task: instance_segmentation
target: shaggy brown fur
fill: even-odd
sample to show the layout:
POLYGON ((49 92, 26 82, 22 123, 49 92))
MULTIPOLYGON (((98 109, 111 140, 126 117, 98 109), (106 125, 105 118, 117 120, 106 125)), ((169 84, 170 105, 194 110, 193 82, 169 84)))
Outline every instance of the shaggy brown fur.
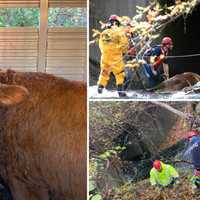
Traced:
POLYGON ((165 91, 174 91, 181 90, 186 87, 191 86, 192 86, 198 82, 200 81, 200 76, 198 74, 190 72, 186 72, 184 73, 175 75, 175 76, 161 83, 157 86, 153 88, 149 89, 149 91, 154 91, 158 90, 165 91))
POLYGON ((7 70, 9 71, 0 71, 0 83, 11 85, 18 85, 22 87, 17 87, 18 96, 13 88, 13 95, 10 89, 7 95, 9 101, 6 105, 5 96, 5 91, 0 84, 0 170, 0 174, 8 184, 15 200, 48 200, 49 198, 57 200, 86 200, 86 139, 87 141, 86 133, 87 127, 86 118, 86 85, 80 82, 70 81, 50 75, 42 73, 23 73, 7 70), (9 106, 11 101, 16 105, 9 106), (16 95, 18 100, 15 100, 16 95))

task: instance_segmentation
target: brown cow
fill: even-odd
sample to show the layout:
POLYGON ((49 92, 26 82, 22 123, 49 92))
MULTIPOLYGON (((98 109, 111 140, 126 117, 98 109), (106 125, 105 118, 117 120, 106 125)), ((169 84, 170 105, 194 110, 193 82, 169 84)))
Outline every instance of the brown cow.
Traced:
POLYGON ((86 85, 80 82, 70 81, 43 73, 17 72, 9 70, 7 71, 0 71, 0 163, 0 174, 8 184, 15 200, 46 200, 50 199, 61 200, 86 200, 86 165, 87 161, 86 156, 86 143, 87 137, 86 133, 87 127, 86 101, 87 97, 86 92, 86 85))
POLYGON ((200 81, 200 76, 198 74, 191 72, 184 72, 186 73, 178 74, 169 79, 164 81, 157 86, 148 90, 149 91, 158 91, 156 90, 165 91, 174 91, 181 90, 186 87, 191 86, 192 86, 198 82, 200 81))

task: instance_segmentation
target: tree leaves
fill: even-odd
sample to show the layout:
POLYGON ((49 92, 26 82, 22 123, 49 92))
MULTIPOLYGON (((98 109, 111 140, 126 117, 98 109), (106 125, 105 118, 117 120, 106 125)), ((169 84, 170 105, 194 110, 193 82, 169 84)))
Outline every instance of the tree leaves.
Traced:
MULTIPOLYGON (((39 19, 40 15, 39 8, 1 8, 0 11, 0 27, 38 27, 39 25, 39 19)), ((87 21, 86 13, 87 13, 85 8, 50 8, 48 14, 48 18, 49 26, 52 27, 86 27, 87 21)))

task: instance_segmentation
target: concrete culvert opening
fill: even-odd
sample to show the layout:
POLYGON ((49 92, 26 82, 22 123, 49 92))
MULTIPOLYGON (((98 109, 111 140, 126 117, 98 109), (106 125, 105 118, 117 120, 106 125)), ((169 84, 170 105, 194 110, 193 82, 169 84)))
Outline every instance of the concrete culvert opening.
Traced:
POLYGON ((140 136, 138 129, 128 124, 126 124, 126 130, 123 131, 118 137, 114 138, 113 142, 114 142, 115 145, 125 146, 127 148, 121 152, 120 155, 119 155, 122 160, 133 161, 145 159, 150 157, 151 154, 147 146, 144 142, 140 136))
POLYGON ((141 111, 132 112, 128 113, 128 114, 124 120, 122 133, 120 134, 113 140, 114 144, 125 146, 126 148, 121 154, 121 158, 124 160, 132 161, 144 159, 156 154, 158 150, 158 146, 163 143, 166 138, 169 131, 174 124, 176 120, 176 116, 175 116, 170 112, 163 108, 159 108, 153 105, 148 107, 141 111))

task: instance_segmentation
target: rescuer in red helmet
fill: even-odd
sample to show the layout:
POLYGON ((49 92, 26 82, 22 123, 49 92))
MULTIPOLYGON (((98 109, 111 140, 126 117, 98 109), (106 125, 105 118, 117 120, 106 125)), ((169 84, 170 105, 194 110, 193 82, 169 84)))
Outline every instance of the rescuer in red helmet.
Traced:
POLYGON ((143 58, 145 62, 144 67, 146 76, 147 76, 149 82, 149 86, 150 88, 155 86, 164 80, 169 78, 169 68, 166 57, 168 54, 171 49, 172 51, 173 46, 173 42, 171 38, 169 37, 164 37, 162 40, 161 44, 147 49, 143 56, 143 58), (162 65, 162 69, 161 70, 160 65, 162 65), (164 72, 162 75, 162 71, 164 72))
POLYGON ((109 27, 117 26, 118 28, 121 24, 120 21, 120 17, 117 15, 111 15, 109 18, 109 27))
POLYGON ((164 163, 159 160, 155 160, 153 163, 153 167, 150 172, 150 182, 152 186, 159 187, 165 187, 171 185, 178 184, 179 182, 178 177, 179 179, 179 175, 178 173, 173 166, 164 163))
POLYGON ((193 165, 194 165, 194 170, 193 175, 191 179, 192 185, 192 193, 195 194, 200 194, 200 136, 196 130, 191 130, 187 132, 187 134, 186 138, 188 139, 189 143, 188 147, 184 155, 187 156, 191 157, 193 165))

